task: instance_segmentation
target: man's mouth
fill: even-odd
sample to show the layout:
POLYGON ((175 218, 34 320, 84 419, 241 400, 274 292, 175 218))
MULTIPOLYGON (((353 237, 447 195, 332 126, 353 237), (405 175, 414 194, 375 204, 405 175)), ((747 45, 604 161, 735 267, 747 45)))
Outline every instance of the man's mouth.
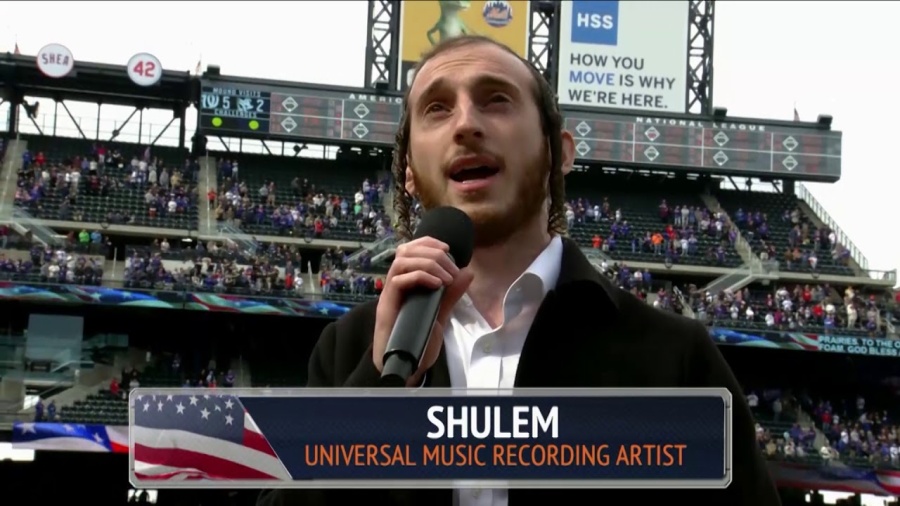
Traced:
POLYGON ((472 167, 474 168, 463 169, 454 173, 451 177, 452 180, 462 183, 486 179, 498 173, 500 169, 486 166, 472 167))

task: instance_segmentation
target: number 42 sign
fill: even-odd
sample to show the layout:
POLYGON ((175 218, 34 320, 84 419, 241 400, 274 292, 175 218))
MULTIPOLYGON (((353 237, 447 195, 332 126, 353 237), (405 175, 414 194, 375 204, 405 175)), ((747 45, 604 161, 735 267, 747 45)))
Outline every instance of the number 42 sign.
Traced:
POLYGON ((161 64, 158 58, 148 53, 138 53, 130 58, 127 65, 127 73, 131 80, 137 85, 146 87, 155 85, 161 80, 163 71, 161 64))

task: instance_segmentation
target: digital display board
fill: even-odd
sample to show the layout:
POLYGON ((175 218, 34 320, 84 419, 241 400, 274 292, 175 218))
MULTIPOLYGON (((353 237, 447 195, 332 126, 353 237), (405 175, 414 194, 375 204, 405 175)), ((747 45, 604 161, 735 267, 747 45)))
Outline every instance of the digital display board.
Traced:
POLYGON ((204 81, 202 85, 199 123, 204 134, 251 136, 285 139, 331 141, 340 140, 381 145, 393 143, 402 110, 402 97, 396 96, 337 92, 317 89, 261 87, 204 81))
MULTIPOLYGON (((839 180, 841 171, 841 132, 818 129, 807 124, 722 121, 699 118, 669 118, 581 111, 563 110, 565 127, 574 135, 578 160, 642 169, 704 170, 738 176, 768 176, 831 181, 839 180)), ((199 116, 200 131, 206 135, 253 137, 315 142, 346 142, 387 146, 393 145, 402 110, 402 96, 367 92, 327 90, 310 87, 285 87, 252 85, 203 80, 199 116)))
POLYGON ((739 175, 771 175, 782 178, 787 175, 827 180, 838 180, 841 172, 841 133, 802 126, 791 126, 696 119, 648 117, 586 112, 565 113, 565 126, 575 137, 577 157, 582 160, 637 166, 657 166, 677 168, 707 169, 712 172, 739 175))

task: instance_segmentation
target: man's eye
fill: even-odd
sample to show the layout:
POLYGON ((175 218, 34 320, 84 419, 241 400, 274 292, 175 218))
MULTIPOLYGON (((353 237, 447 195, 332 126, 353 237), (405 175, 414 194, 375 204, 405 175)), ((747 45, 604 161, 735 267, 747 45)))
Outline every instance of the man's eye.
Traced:
POLYGON ((428 105, 425 110, 426 114, 427 113, 439 112, 444 109, 443 105, 438 103, 434 103, 429 105, 428 105))

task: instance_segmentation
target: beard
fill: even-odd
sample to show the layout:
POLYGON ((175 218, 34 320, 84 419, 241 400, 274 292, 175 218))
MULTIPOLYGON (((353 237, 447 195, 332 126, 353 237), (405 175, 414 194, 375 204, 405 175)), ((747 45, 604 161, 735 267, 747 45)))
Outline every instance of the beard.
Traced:
POLYGON ((452 206, 463 209, 473 222, 475 234, 474 243, 476 248, 489 248, 505 242, 533 220, 538 219, 547 206, 549 173, 545 168, 550 164, 545 160, 524 173, 521 179, 515 182, 515 195, 511 205, 504 207, 489 201, 466 203, 451 202, 446 191, 441 185, 428 182, 413 171, 413 178, 419 202, 425 210, 443 206, 452 206))

